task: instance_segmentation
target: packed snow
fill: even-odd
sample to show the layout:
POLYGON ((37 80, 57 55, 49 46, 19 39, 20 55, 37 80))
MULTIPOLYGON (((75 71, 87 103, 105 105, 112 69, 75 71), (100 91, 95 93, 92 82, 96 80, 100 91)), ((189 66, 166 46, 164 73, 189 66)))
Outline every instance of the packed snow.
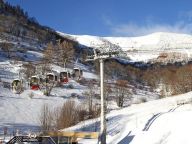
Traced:
MULTIPOLYGON (((145 103, 133 105, 129 107, 118 110, 111 111, 107 116, 107 143, 110 144, 129 144, 127 143, 134 144, 161 144, 159 143, 168 144, 184 144, 182 143, 188 144, 192 143, 190 135, 192 127, 191 125, 192 115, 192 92, 185 94, 173 97, 166 98, 152 101, 145 103)), ((76 126, 64 130, 69 130, 88 131, 95 131, 93 130, 99 131, 99 119, 89 120, 90 121, 83 122, 76 126)), ((95 140, 95 144, 98 142, 95 140)), ((82 139, 82 144, 84 141, 82 139)))
MULTIPOLYGON (((107 116, 107 144, 128 144, 126 143, 134 144, 141 144, 145 143, 150 144, 162 143, 169 144, 181 144, 181 141, 186 143, 192 143, 189 135, 191 128, 190 123, 192 119, 192 93, 189 93, 177 96, 162 99, 158 100, 152 100, 158 98, 152 93, 137 89, 137 93, 134 97, 135 104, 133 104, 129 107, 120 109, 116 106, 115 102, 110 102, 109 104, 112 110, 107 116), (136 98, 142 96, 146 97, 151 101, 144 103, 139 103, 136 98)), ((38 119, 41 109, 44 104, 48 104, 54 108, 55 107, 62 106, 65 101, 72 98, 71 95, 72 93, 76 93, 81 96, 76 98, 72 99, 79 103, 83 101, 81 94, 86 90, 86 87, 79 84, 72 80, 69 82, 74 85, 74 89, 67 89, 58 87, 53 89, 51 96, 48 97, 43 95, 42 91, 33 91, 27 88, 22 94, 15 94, 8 88, 4 88, 1 82, 0 84, 0 107, 1 111, 0 116, 0 123, 1 133, 4 127, 8 127, 9 131, 14 129, 18 129, 22 131, 26 131, 35 130, 39 129, 39 119, 38 119), (34 95, 33 97, 29 97, 32 92, 34 95)), ((82 122, 71 128, 65 129, 67 131, 99 131, 99 118, 95 119, 82 122)), ((7 61, 8 62, 1 62, 1 67, 6 66, 1 71, 3 76, 8 72, 12 72, 16 77, 20 67, 20 64, 13 64, 7 61), (3 70, 7 72, 3 73, 3 70)), ((80 142, 85 144, 90 143, 97 143, 98 140, 81 139, 80 142)), ((99 78, 94 74, 88 71, 84 74, 86 78, 99 78)), ((58 68, 55 65, 54 68, 58 68)))

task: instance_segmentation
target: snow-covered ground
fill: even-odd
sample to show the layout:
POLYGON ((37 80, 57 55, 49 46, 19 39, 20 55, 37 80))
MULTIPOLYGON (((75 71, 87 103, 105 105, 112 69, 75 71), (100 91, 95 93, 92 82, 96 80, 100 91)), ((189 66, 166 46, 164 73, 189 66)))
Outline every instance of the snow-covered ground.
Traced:
MULTIPOLYGON (((52 91, 50 96, 45 96, 42 91, 37 90, 37 91, 30 90, 30 89, 26 83, 24 92, 20 94, 14 94, 10 88, 6 88, 3 86, 3 82, 11 83, 13 79, 18 78, 19 69, 21 68, 21 63, 14 63, 10 61, 5 60, 5 61, 0 62, 0 79, 1 77, 0 87, 0 134, 2 134, 4 127, 7 127, 10 134, 14 130, 18 129, 21 131, 19 132, 35 131, 39 130, 40 121, 39 120, 39 116, 42 108, 44 104, 47 104, 53 108, 62 106, 66 100, 71 99, 79 103, 84 103, 84 99, 83 92, 87 90, 87 87, 82 85, 71 79, 69 83, 73 85, 73 89, 69 89, 65 87, 55 87, 52 91), (73 97, 72 94, 78 95, 77 97, 73 97)), ((135 93, 134 97, 133 102, 138 103, 138 99, 143 97, 149 100, 157 99, 158 95, 157 94, 137 89, 137 93, 135 93)), ((86 80, 93 79, 98 80, 98 75, 95 74, 89 71, 87 67, 82 65, 78 66, 84 69, 83 76, 86 80)), ((114 101, 110 101, 108 107, 110 109, 119 109, 114 101)), ((53 65, 52 69, 63 70, 63 68, 53 65)), ((114 135, 117 130, 115 129, 116 125, 114 125, 114 135)), ((66 69, 70 71, 72 69, 66 69)), ((112 118, 113 122, 115 119, 112 118)))
MULTIPOLYGON (((166 98, 158 100, 153 100, 158 98, 158 95, 154 93, 137 89, 133 100, 134 104, 126 108, 119 109, 114 101, 110 101, 109 104, 110 109, 114 109, 107 115, 107 144, 125 144, 129 143, 134 144, 187 144, 192 143, 190 136, 192 127, 190 124, 192 120, 192 107, 191 103, 192 99, 192 92, 178 96, 166 98), (138 104, 138 98, 146 98, 148 102, 138 104), (179 105, 184 103, 184 105, 179 105)), ((39 126, 39 117, 41 109, 44 104, 49 104, 52 108, 62 106, 65 101, 69 99, 72 99, 79 103, 83 102, 83 93, 88 87, 81 85, 73 80, 69 81, 75 87, 72 89, 68 89, 64 87, 58 87, 54 88, 49 97, 43 95, 43 91, 32 91, 27 86, 23 93, 19 94, 15 94, 8 88, 4 88, 2 82, 0 82, 0 135, 2 132, 4 127, 8 127, 10 132, 14 129, 20 129, 20 131, 24 131, 36 129, 37 130, 39 126), (71 95, 75 93, 79 95, 79 97, 73 98, 71 95), (29 96, 33 93, 33 97, 29 96)), ((192 51, 192 36, 187 35, 164 33, 157 33, 137 38, 115 38, 107 37, 103 38, 88 36, 70 36, 80 42, 80 44, 92 47, 96 45, 101 44, 106 41, 119 46, 124 50, 128 50, 131 52, 127 55, 134 61, 147 61, 158 57, 160 52, 182 52, 187 53, 190 58, 192 51)), ((21 64, 19 63, 13 63, 6 58, 0 56, 0 77, 3 82, 11 82, 14 78, 18 78, 18 75, 21 64)), ((99 131, 99 118, 82 122, 73 127, 66 129, 68 131, 99 131)), ((19 54, 27 60, 36 60, 42 57, 42 53, 35 51, 28 51, 24 54, 19 54)), ((84 70, 83 75, 85 79, 98 79, 97 75, 89 71, 87 67, 81 64, 77 66, 84 70)), ((86 144, 97 143, 97 140, 82 139, 80 142, 86 144)), ((63 68, 56 66, 52 66, 54 69, 63 70, 63 68)))
MULTIPOLYGON (((65 101, 69 99, 70 99, 72 93, 75 93, 80 95, 85 88, 74 83, 74 89, 54 88, 50 97, 43 95, 43 92, 38 90, 37 91, 33 91, 29 89, 29 88, 22 93, 20 94, 14 94, 11 90, 0 85, 0 112, 1 110, 0 117, 0 128, 6 127, 10 128, 14 127, 20 129, 21 131, 24 130, 37 127, 41 124, 38 118, 40 114, 41 109, 44 104, 48 104, 51 108, 62 106, 65 101), (29 95, 33 95, 32 97, 29 95)), ((77 102, 81 101, 81 98, 74 98, 73 100, 77 101, 77 102)))
MULTIPOLYGON (((25 89, 24 90, 21 94, 14 94, 10 87, 11 83, 15 78, 19 78, 19 72, 21 67, 21 63, 19 64, 15 64, 10 61, 4 61, 0 63, 0 118, 0 133, 2 132, 3 128, 4 127, 8 127, 12 132, 12 129, 16 129, 17 128, 23 131, 30 129, 39 128, 37 127, 41 124, 38 118, 40 114, 41 109, 44 104, 48 104, 51 108, 57 107, 61 107, 66 100, 71 99, 72 99, 78 103, 83 101, 82 98, 82 94, 86 89, 86 87, 82 85, 71 79, 67 85, 71 84, 74 87, 70 89, 66 87, 54 87, 51 93, 51 96, 47 96, 43 95, 43 91, 37 90, 30 90, 28 84, 24 82, 25 89), (80 97, 78 97, 72 98, 72 94, 75 94, 80 97), (8 87, 5 87, 5 83, 7 83, 8 87)), ((94 74, 89 72, 85 72, 84 77, 90 79, 94 78, 98 79, 98 76, 94 74)), ((57 65, 52 67, 58 69, 57 65)), ((62 70, 61 66, 59 70, 62 70)))
MULTIPOLYGON (((192 142, 189 135, 191 128, 190 123, 192 119, 192 107, 191 103, 192 99, 192 92, 174 97, 172 97, 156 100, 159 97, 153 93, 137 89, 133 101, 137 103, 138 99, 143 97, 147 99, 147 103, 134 104, 126 108, 119 109, 114 101, 110 101, 109 104, 110 109, 115 109, 107 114, 107 144, 125 144, 129 143, 134 144, 144 144, 142 143, 153 144, 161 143, 170 144, 180 144, 183 142, 187 144, 192 142), (184 105, 179 105, 184 103, 184 105)), ((44 104, 49 104, 52 108, 62 106, 65 101, 69 99, 72 99, 79 103, 83 102, 83 97, 82 93, 87 89, 86 86, 83 86, 71 79, 69 83, 73 84, 74 88, 70 89, 59 87, 54 88, 50 97, 44 96, 42 91, 33 91, 26 87, 26 90, 20 94, 15 94, 9 89, 3 87, 3 83, 0 82, 0 132, 2 132, 4 127, 8 128, 10 133, 14 129, 18 129, 21 131, 37 130, 39 125, 39 117, 41 109, 44 104), (74 98, 70 95, 75 92, 79 97, 74 98), (33 93, 33 97, 29 96, 33 93)), ((81 122, 72 128, 64 129, 68 131, 99 131, 99 118, 81 122)), ((17 76, 21 64, 14 64, 7 61, 5 62, 1 62, 1 76, 11 74, 7 76, 11 79, 3 78, 1 80, 7 80, 7 82, 11 82, 12 78, 9 77, 10 75, 17 76)), ((83 76, 88 79, 93 78, 98 79, 98 76, 88 71, 86 71, 83 76)), ((97 140, 81 139, 80 142, 85 144, 90 143, 97 143, 97 140)), ((57 65, 52 67, 57 68, 57 65)), ((87 70, 86 66, 84 69, 87 70)))
MULTIPOLYGON (((192 118, 192 92, 189 93, 173 97, 166 98, 152 101, 145 103, 129 106, 131 107, 124 108, 120 110, 115 110, 111 112, 107 115, 107 143, 110 144, 129 144, 127 143, 134 144, 188 144, 192 143, 191 137, 190 136, 192 128, 191 122, 192 118)), ((99 131, 99 119, 95 119, 80 123, 79 125, 67 129, 65 130, 94 131, 99 131)), ((87 141, 82 140, 81 142, 85 144, 87 141)), ((92 139, 92 143, 97 143, 97 139, 95 142, 92 139)))

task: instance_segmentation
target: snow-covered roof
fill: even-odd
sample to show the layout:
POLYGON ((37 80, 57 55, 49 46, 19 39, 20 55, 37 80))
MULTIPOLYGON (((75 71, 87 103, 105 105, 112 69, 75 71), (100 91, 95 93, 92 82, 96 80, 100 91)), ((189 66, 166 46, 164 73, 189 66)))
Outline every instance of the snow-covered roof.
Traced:
POLYGON ((52 72, 50 73, 45 74, 47 75, 56 75, 56 73, 52 72))
POLYGON ((76 69, 80 70, 82 69, 78 67, 74 67, 74 69, 76 69))

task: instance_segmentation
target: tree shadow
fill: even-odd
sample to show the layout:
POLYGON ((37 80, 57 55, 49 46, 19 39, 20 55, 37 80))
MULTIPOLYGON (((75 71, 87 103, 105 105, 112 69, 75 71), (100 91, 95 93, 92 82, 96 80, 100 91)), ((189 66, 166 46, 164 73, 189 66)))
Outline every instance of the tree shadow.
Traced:
POLYGON ((1 101, 2 100, 13 99, 22 99, 24 98, 18 97, 6 96, 0 96, 1 101))

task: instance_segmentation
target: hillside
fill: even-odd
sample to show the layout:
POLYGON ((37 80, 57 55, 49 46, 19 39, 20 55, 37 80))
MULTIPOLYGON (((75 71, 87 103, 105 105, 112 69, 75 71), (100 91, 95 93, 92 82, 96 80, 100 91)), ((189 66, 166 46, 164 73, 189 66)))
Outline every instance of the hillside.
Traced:
MULTIPOLYGON (((55 120, 49 124, 49 130, 53 128, 62 129, 74 125, 84 120, 98 117, 100 108, 99 83, 98 76, 95 71, 93 64, 81 64, 81 50, 77 42, 65 37, 61 36, 52 29, 41 25, 33 18, 31 18, 19 7, 12 6, 8 3, 4 3, 4 1, 0 0, 0 83, 0 107, 1 111, 0 118, 0 139, 3 134, 3 129, 7 129, 8 134, 7 136, 10 140, 10 135, 14 135, 15 130, 19 130, 21 134, 27 134, 31 131, 36 132, 48 130, 48 129, 43 129, 41 118, 43 108, 48 107, 50 111, 54 111, 54 116, 50 119, 55 120), (66 117, 63 118, 61 111, 65 111, 64 105, 69 103, 73 104, 73 110, 70 109, 70 114, 68 113, 66 117), (71 118, 67 124, 64 120, 68 117, 73 116, 73 112, 75 112, 75 119, 71 118), (91 98, 91 106, 88 104, 91 98), (67 46, 69 48, 64 51, 67 46), (57 120, 61 118, 61 122, 57 120), (53 76, 54 79, 49 78, 53 76), (67 53, 71 51, 71 54, 67 53)), ((133 99, 134 102, 140 102, 142 98, 149 100, 156 99, 158 98, 158 94, 154 92, 149 92, 147 87, 146 91, 138 89, 138 93, 137 98, 133 99), (148 97, 142 93, 150 93, 154 96, 148 97)), ((118 108, 115 96, 110 94, 108 102, 109 104, 107 111, 118 108)), ((130 105, 130 95, 125 94, 124 105, 130 105)), ((108 83, 115 89, 115 81, 112 80, 108 83)), ((130 87, 127 91, 131 91, 130 87)))
POLYGON ((82 45, 89 47, 103 47, 103 43, 105 48, 111 47, 112 50, 115 47, 127 52, 127 56, 129 57, 131 61, 136 62, 146 62, 144 63, 150 62, 154 63, 159 62, 165 63, 185 62, 185 63, 191 60, 192 56, 192 36, 190 35, 185 34, 169 33, 163 32, 153 33, 145 36, 135 37, 100 37, 96 36, 80 35, 72 35, 64 34, 59 32, 59 34, 77 41, 82 45))
MULTIPOLYGON (((191 138, 189 134, 191 131, 191 121, 192 117, 191 116, 192 110, 191 101, 192 99, 191 92, 185 94, 159 100, 156 100, 141 104, 135 105, 119 110, 115 110, 110 112, 107 116, 107 143, 110 144, 158 144, 162 143, 167 144, 180 144, 182 143, 189 144, 192 142, 191 138)), ((90 131, 99 130, 99 119, 95 119, 83 122, 71 128, 65 129, 65 131, 75 130, 80 131, 90 131)), ((85 144, 86 143, 91 143, 96 144, 97 140, 94 141, 83 139, 79 141, 85 144)))
POLYGON ((29 17, 27 12, 26 12, 19 6, 13 6, 6 2, 2 1, 4 0, 0 0, 0 44, 1 58, 2 56, 6 58, 8 56, 9 59, 26 60, 32 60, 28 57, 33 54, 28 54, 28 53, 43 51, 46 47, 48 43, 56 43, 60 40, 61 41, 67 41, 75 46, 76 44, 77 43, 66 38, 64 38, 59 35, 52 29, 46 26, 44 26, 40 25, 34 17, 29 17), (8 55, 6 54, 9 53, 8 55))
MULTIPOLYGON (((0 140, 8 141, 14 134, 23 135, 45 133, 49 131, 61 130, 66 131, 94 131, 99 132, 100 128, 100 117, 101 106, 100 97, 99 62, 85 62, 87 54, 93 53, 93 49, 96 48, 102 52, 115 51, 120 51, 123 53, 120 57, 105 60, 104 66, 104 93, 106 102, 107 140, 107 144, 158 144, 163 143, 168 144, 187 144, 192 143, 190 138, 192 114, 192 78, 191 74, 192 68, 192 35, 160 32, 138 37, 104 37, 84 35, 74 35, 62 33, 46 26, 39 24, 34 17, 31 17, 18 6, 12 6, 7 2, 0 0, 0 140)), ((98 140, 84 139, 78 139, 79 143, 86 144, 96 144, 98 140)))

